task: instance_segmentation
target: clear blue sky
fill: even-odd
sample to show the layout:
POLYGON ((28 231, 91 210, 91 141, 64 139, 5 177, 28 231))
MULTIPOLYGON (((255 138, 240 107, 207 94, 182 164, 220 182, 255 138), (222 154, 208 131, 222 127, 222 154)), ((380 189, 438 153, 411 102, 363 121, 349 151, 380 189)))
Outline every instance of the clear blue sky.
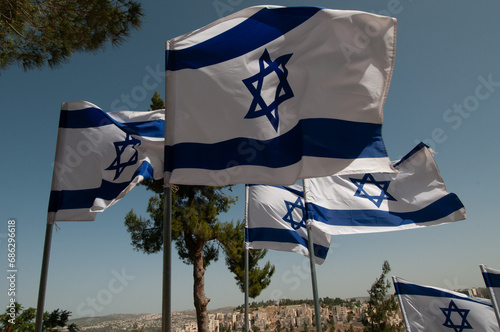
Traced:
MULTIPOLYGON (((500 268, 500 223, 497 210, 500 202, 498 198, 500 154, 500 81, 499 2, 494 0, 466 1, 395 0, 339 1, 273 1, 280 5, 316 5, 334 9, 354 9, 392 15, 399 20, 394 74, 384 112, 383 135, 391 160, 399 159, 422 139, 437 151, 436 160, 449 191, 457 193, 467 208, 467 220, 452 224, 408 231, 334 237, 328 257, 322 266, 317 266, 319 293, 321 297, 347 297, 364 296, 379 273, 384 259, 390 262, 393 274, 415 282, 446 288, 484 286, 478 264, 500 268)), ((164 46, 166 40, 194 30, 230 13, 263 2, 242 0, 195 1, 152 1, 143 2, 146 17, 144 26, 120 48, 110 47, 95 54, 78 54, 60 68, 28 71, 13 67, 0 75, 0 108, 2 116, 2 141, 0 203, 0 305, 7 306, 7 220, 16 219, 16 244, 17 262, 16 299, 26 307, 36 307, 47 209, 61 102, 86 99, 107 111, 122 109, 147 110, 153 93, 157 89, 164 97, 164 46)), ((45 310, 60 308, 74 312, 72 317, 116 313, 161 312, 161 294, 162 254, 146 255, 133 250, 123 223, 124 216, 131 209, 144 215, 149 195, 143 188, 136 188, 127 197, 97 217, 95 222, 59 222, 60 229, 54 232, 45 310)), ((272 283, 257 299, 285 298, 312 298, 308 261, 298 253, 270 252, 267 257, 277 267, 272 283)), ((208 267, 206 274, 206 296, 212 299, 209 309, 242 304, 243 298, 221 256, 220 261, 208 267)), ((173 310, 193 309, 192 288, 192 267, 180 262, 174 249, 172 281, 173 285, 173 310)), ((234 191, 241 199, 222 220, 243 220, 243 187, 238 185, 234 191)))

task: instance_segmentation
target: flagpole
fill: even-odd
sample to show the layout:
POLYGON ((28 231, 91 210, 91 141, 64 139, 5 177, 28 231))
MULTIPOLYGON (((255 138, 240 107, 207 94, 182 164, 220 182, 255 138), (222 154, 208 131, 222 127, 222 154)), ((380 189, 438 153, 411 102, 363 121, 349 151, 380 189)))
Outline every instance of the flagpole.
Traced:
MULTIPOLYGON (((245 305, 245 332, 249 332, 249 307, 248 290, 249 280, 248 282, 249 266, 249 254, 247 246, 246 240, 245 238, 244 261, 244 266, 245 272, 244 279, 244 287, 245 299, 244 297, 245 305)), ((245 222, 248 223, 248 203, 249 187, 245 184, 245 222)))
POLYGON ((172 189, 170 185, 164 185, 164 204, 163 227, 163 281, 162 304, 162 332, 171 332, 171 233, 172 211, 172 189))
POLYGON ((395 276, 392 276, 393 284, 395 288, 401 312, 405 323, 405 327, 407 332, 411 332, 410 329, 410 325, 407 316, 406 312, 403 305, 402 300, 400 297, 400 293, 396 288, 397 288, 396 284, 397 284, 395 276))
MULTIPOLYGON (((316 275, 314 256, 314 246, 311 227, 311 223, 307 223, 308 242, 309 254, 311 274, 313 295, 314 305, 315 310, 316 332, 322 332, 321 321, 321 314, 318 295, 316 275)), ((306 191, 306 179, 303 179, 304 202, 307 206, 306 191)))
POLYGON ((44 307, 46 290, 49 264, 52 238, 53 229, 54 223, 48 223, 46 229, 46 233, 45 238, 43 255, 41 273, 39 289, 38 301, 37 305, 35 327, 35 332, 42 332, 44 307))
MULTIPOLYGON (((487 285, 486 285, 490 294, 491 300, 493 307, 497 320, 498 325, 500 328, 500 313, 496 297, 493 291, 492 287, 489 286, 487 282, 487 285)), ((483 278, 487 272, 486 267, 484 264, 480 264, 480 268, 483 275, 483 278)))
MULTIPOLYGON (((171 250, 172 232, 172 184, 165 181, 163 186, 164 190, 163 232, 163 257, 162 306, 162 332, 171 332, 171 258, 172 254, 171 250)), ((169 61, 169 53, 168 51, 172 46, 173 41, 167 41, 165 44, 166 53, 165 51, 165 98, 167 102, 170 100, 169 88, 167 84, 167 69, 169 61)), ((167 133, 168 135, 167 126, 168 123, 167 118, 167 106, 165 103, 165 144, 167 141, 167 133)), ((171 85, 170 90, 174 91, 176 85, 171 85)), ((166 174, 164 174, 164 180, 167 179, 166 174)), ((167 164, 166 157, 163 163, 167 164)))
POLYGON ((322 332, 321 323, 321 317, 319 301, 318 296, 317 284, 315 267, 314 256, 314 248, 311 227, 310 224, 307 225, 309 253, 311 272, 312 284, 314 304, 316 320, 316 332, 322 332))
POLYGON ((248 278, 249 258, 249 253, 247 248, 245 246, 244 255, 245 275, 244 285, 245 297, 245 332, 249 332, 249 307, 248 288, 248 283, 249 285, 248 278))

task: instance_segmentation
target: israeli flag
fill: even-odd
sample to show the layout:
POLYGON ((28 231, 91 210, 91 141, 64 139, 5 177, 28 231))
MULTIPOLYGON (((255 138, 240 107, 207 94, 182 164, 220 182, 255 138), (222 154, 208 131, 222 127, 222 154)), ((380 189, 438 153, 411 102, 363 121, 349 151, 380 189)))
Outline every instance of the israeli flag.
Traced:
POLYGON ((147 178, 161 179, 163 175, 164 121, 164 110, 144 112, 121 111, 106 113, 97 106, 85 101, 62 103, 51 191, 48 212, 48 224, 58 221, 94 221, 97 212, 101 212, 121 199, 138 183, 147 178))
POLYGON ((489 267, 481 263, 480 268, 487 288, 488 288, 492 301, 492 302, 499 326, 500 326, 500 306, 499 308, 500 300, 500 271, 489 267))
MULTIPOLYGON (((309 258, 309 248, 308 235, 306 226, 304 202, 302 186, 294 185, 288 187, 264 185, 248 185, 246 203, 247 207, 246 230, 246 248, 251 249, 269 249, 283 251, 297 252, 309 258)), ((331 236, 313 229, 312 233, 315 262, 320 265, 324 262, 330 245, 331 236)))
POLYGON ((465 219, 465 208, 456 194, 447 191, 443 180, 433 157, 433 152, 426 144, 420 143, 409 153, 393 165, 397 173, 367 173, 310 179, 306 180, 307 214, 307 219, 312 222, 314 227, 333 235, 392 231, 431 226, 465 219))
POLYGON ((439 288, 415 284, 398 277, 393 277, 394 286, 400 303, 401 309, 407 328, 408 332, 425 332, 429 331, 436 332, 468 331, 495 332, 500 331, 496 321, 495 315, 490 301, 485 299, 470 297, 460 293, 439 288))
POLYGON ((329 175, 337 173, 392 171, 382 138, 383 107, 389 88, 395 57, 396 19, 358 11, 346 11, 305 7, 257 6, 248 8, 214 22, 202 28, 168 41, 166 55, 166 104, 167 113, 165 151, 165 179, 167 183, 217 186, 240 183, 252 183, 286 185, 295 183, 297 179, 329 175))

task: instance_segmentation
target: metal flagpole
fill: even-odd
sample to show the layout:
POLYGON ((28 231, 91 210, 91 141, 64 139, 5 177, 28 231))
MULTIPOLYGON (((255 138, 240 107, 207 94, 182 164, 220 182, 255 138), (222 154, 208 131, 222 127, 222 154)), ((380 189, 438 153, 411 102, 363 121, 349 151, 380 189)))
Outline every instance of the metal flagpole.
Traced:
MULTIPOLYGON (((248 286, 249 282, 248 280, 249 258, 249 254, 247 246, 245 240, 244 259, 244 266, 245 270, 244 281, 245 303, 245 332, 249 332, 249 306, 248 301, 249 303, 248 294, 248 286)), ((249 188, 246 184, 245 187, 245 221, 248 225, 248 200, 249 188)))
POLYGON ((43 318, 44 307, 47 281, 49 263, 51 246, 53 229, 54 223, 49 223, 51 224, 47 224, 46 231, 42 263, 40 282, 38 300, 36 313, 35 332, 42 332, 43 318))
MULTIPOLYGON (((321 314, 318 295, 316 275, 315 265, 314 258, 314 246, 311 227, 311 225, 309 222, 307 226, 308 239, 308 243, 310 264, 312 284, 313 296, 315 312, 316 330, 318 332, 322 332, 321 321, 321 314)), ((303 179, 304 202, 307 204, 306 195, 306 179, 303 179)))
POLYGON ((163 227, 163 276, 162 309, 162 332, 171 332, 171 233, 172 211, 172 190, 171 186, 164 185, 164 204, 163 227))
POLYGON ((249 253, 247 248, 245 246, 244 253, 245 274, 244 286, 245 294, 245 332, 249 332, 249 308, 248 289, 248 285, 249 283, 248 278, 249 258, 249 253))
MULTIPOLYGON (((171 332, 171 258, 172 254, 171 250, 172 226, 172 184, 165 182, 163 187, 164 189, 163 234, 163 271, 162 294, 162 332, 171 332)), ((169 98, 169 89, 167 85, 167 76, 168 56, 169 52, 166 52, 165 73, 165 98, 169 98)), ((167 142, 167 108, 165 104, 165 142, 167 142)), ((167 41, 164 48, 168 51, 172 47, 171 43, 174 41, 167 41)), ((176 87, 174 84, 170 89, 172 90, 176 87)), ((166 179, 166 175, 164 173, 164 180, 166 179)), ((163 162, 167 163, 167 159, 163 162)))
MULTIPOLYGON (((500 328, 500 318, 499 305, 497 302, 497 300, 494 292, 491 286, 487 284, 488 285, 486 285, 490 294, 491 300, 493 307, 497 320, 498 325, 500 328)), ((486 267, 484 264, 480 264, 480 268, 483 275, 484 276, 487 272, 486 267)))
POLYGON ((322 332, 321 323, 321 316, 317 287, 316 275, 314 257, 314 249, 312 235, 311 227, 309 224, 307 225, 309 248, 309 254, 311 270, 312 286, 313 291, 314 303, 316 319, 316 332, 322 332))

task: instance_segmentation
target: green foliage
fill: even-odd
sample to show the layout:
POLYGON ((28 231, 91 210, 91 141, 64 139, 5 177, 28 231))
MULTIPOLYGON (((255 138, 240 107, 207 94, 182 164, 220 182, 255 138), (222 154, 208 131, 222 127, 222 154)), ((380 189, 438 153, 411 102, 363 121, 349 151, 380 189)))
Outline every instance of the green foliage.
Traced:
POLYGON ((319 300, 321 305, 333 307, 331 306, 346 306, 351 309, 355 307, 357 307, 361 306, 361 302, 358 300, 353 299, 347 300, 342 299, 337 297, 333 299, 328 297, 324 297, 326 298, 320 298, 319 300))
POLYGON ((180 186, 173 196, 172 217, 173 221, 172 230, 172 235, 180 258, 187 264, 192 264, 195 257, 193 256, 196 250, 203 246, 203 267, 208 266, 210 262, 218 260, 219 246, 216 240, 220 233, 221 225, 217 217, 220 213, 227 212, 231 205, 235 204, 235 199, 226 195, 221 187, 195 186, 180 186))
POLYGON ((155 91, 152 98, 151 97, 151 102, 152 102, 150 106, 151 108, 151 110, 156 110, 165 109, 165 105, 163 100, 160 95, 157 91, 155 91))
POLYGON ((381 274, 372 285, 372 287, 368 290, 369 296, 367 315, 368 319, 364 320, 363 323, 366 332, 386 332, 401 331, 401 325, 392 325, 389 321, 390 317, 395 317, 398 311, 398 304, 394 294, 388 297, 387 294, 392 285, 387 278, 387 274, 391 271, 388 261, 384 261, 381 274))
MULTIPOLYGON (((223 246, 226 256, 226 265, 231 272, 235 275, 235 279, 241 291, 244 292, 244 274, 245 270, 244 265, 244 254, 245 250, 244 245, 245 240, 244 238, 245 222, 238 222, 235 224, 227 223, 222 226, 218 239, 223 246)), ((271 282, 271 278, 276 268, 268 261, 262 269, 258 267, 259 261, 265 257, 267 250, 249 250, 248 255, 248 286, 248 294, 250 298, 256 298, 271 282)))
POLYGON ((143 14, 139 2, 131 0, 2 0, 0 7, 0 71, 15 63, 23 66, 25 70, 42 67, 46 65, 53 67, 67 61, 76 52, 95 52, 99 49, 103 48, 108 41, 115 45, 120 45, 129 36, 132 29, 137 29, 141 26, 143 14))
MULTIPOLYGON (((172 237, 180 257, 184 263, 192 265, 196 248, 203 248, 204 258, 204 267, 208 266, 211 261, 216 261, 218 257, 218 246, 216 241, 221 225, 217 217, 219 213, 227 212, 230 206, 235 203, 235 199, 227 196, 220 187, 195 186, 179 186, 177 191, 172 194, 173 205, 172 210, 172 237)), ((162 249, 163 242, 163 194, 157 193, 149 199, 147 211, 151 219, 139 217, 132 210, 125 216, 125 225, 131 236, 132 244, 135 250, 147 253, 155 253, 162 249)), ((163 181, 150 181, 147 185, 150 190, 157 192, 163 181)))
MULTIPOLYGON (((232 191, 230 187, 190 186, 181 185, 172 190, 172 238, 179 256, 185 264, 193 265, 194 289, 193 294, 198 323, 198 330, 202 332, 208 330, 208 319, 206 307, 209 301, 204 294, 204 277, 205 269, 210 263, 218 260, 220 247, 222 247, 226 256, 226 264, 234 274, 241 288, 244 276, 242 271, 244 244, 244 223, 221 222, 217 217, 222 213, 227 212, 237 199, 228 195, 226 190, 232 191)), ((144 252, 148 254, 160 251, 163 246, 163 213, 164 209, 163 186, 163 180, 145 180, 142 184, 155 194, 149 200, 147 211, 150 219, 137 216, 132 209, 126 216, 124 224, 131 236, 131 243, 135 250, 144 252)), ((274 267, 268 262, 262 270, 257 267, 257 262, 265 256, 266 251, 257 251, 250 260, 249 283, 250 296, 257 296, 263 289, 269 285, 271 276, 274 272, 274 267)), ((164 108, 164 104, 159 94, 155 92, 150 106, 152 110, 164 108)))
POLYGON ((34 320, 36 317, 36 310, 33 308, 29 308, 25 310, 18 302, 13 303, 13 307, 8 306, 4 315, 0 315, 0 323, 3 332, 4 329, 6 332, 15 331, 34 331, 35 324, 34 320))
MULTIPOLYGON (((20 304, 16 302, 13 307, 7 307, 6 313, 0 316, 0 331, 11 332, 26 332, 35 330, 36 308, 29 308, 25 310, 20 304)), ((45 332, 54 332, 61 331, 64 327, 70 332, 75 332, 79 330, 78 326, 75 324, 66 325, 71 312, 64 310, 56 309, 50 313, 48 312, 44 312, 43 317, 42 330, 45 332)))

